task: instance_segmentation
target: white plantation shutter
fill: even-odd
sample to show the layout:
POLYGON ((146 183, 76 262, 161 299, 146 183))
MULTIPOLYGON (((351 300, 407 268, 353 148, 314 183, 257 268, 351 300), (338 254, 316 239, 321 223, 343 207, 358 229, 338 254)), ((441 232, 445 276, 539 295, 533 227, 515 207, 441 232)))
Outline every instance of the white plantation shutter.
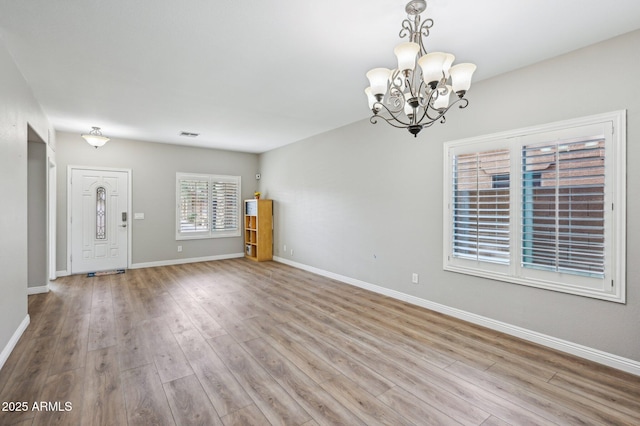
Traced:
POLYGON ((455 155, 453 159, 453 200, 453 255, 457 257, 505 264, 509 264, 509 233, 510 219, 509 196, 509 150, 505 149, 455 155))
POLYGON ((214 180, 211 185, 212 189, 211 197, 212 215, 212 232, 224 232, 239 230, 239 217, 238 213, 239 199, 239 183, 235 181, 221 180, 214 180))
POLYGON ((622 303, 626 301, 626 232, 626 127, 625 110, 445 143, 444 196, 443 268, 449 271, 622 303))
POLYGON ((182 173, 177 173, 176 178, 178 213, 177 211, 176 239, 205 238, 236 236, 240 236, 240 198, 241 182, 239 176, 201 175, 182 173))
POLYGON ((179 190, 179 233, 204 232, 209 232, 209 207, 208 203, 209 197, 209 179, 185 178, 178 181, 179 190))
POLYGON ((523 190, 522 227, 522 263, 524 267, 567 273, 603 277, 605 269, 605 141, 601 136, 571 141, 557 141, 551 144, 525 145, 522 149, 522 184, 523 190))

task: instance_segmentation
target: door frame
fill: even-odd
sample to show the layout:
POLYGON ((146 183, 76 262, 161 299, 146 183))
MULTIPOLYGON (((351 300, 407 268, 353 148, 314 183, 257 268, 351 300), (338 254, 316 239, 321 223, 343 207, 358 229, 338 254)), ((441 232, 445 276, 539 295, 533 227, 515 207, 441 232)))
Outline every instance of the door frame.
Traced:
POLYGON ((57 189, 57 165, 55 159, 55 154, 48 145, 47 148, 47 222, 48 230, 47 234, 48 256, 48 280, 55 280, 57 277, 56 245, 57 243, 56 237, 57 189))
POLYGON ((72 243, 72 230, 71 225, 72 199, 71 180, 73 170, 82 170, 114 172, 123 172, 127 173, 127 188, 128 192, 127 201, 127 208, 126 208, 128 220, 127 245, 127 269, 130 269, 132 262, 132 232, 133 234, 132 223, 133 223, 131 210, 132 202, 132 170, 124 168, 96 167, 88 166, 79 166, 69 165, 67 168, 67 215, 66 219, 67 229, 67 252, 66 256, 67 270, 71 275, 72 271, 71 265, 72 243))

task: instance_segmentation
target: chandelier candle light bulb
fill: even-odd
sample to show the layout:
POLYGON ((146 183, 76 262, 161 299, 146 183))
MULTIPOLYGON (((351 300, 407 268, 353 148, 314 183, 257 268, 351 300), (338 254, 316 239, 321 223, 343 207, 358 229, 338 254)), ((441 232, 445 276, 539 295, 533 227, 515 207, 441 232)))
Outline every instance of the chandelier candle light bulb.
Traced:
POLYGON ((424 128, 437 122, 445 123, 445 115, 452 106, 458 104, 459 108, 465 108, 469 101, 464 97, 471 84, 471 78, 477 66, 469 63, 452 66, 455 59, 454 54, 442 52, 426 52, 423 39, 427 37, 433 24, 433 19, 421 20, 421 13, 426 10, 427 5, 425 0, 411 0, 405 7, 408 16, 402 23, 400 38, 408 37, 410 41, 401 43, 394 49, 398 65, 398 69, 374 68, 366 74, 371 86, 365 89, 369 106, 373 113, 369 121, 374 124, 380 119, 384 120, 392 126, 406 129, 415 136, 424 128), (451 92, 455 92, 457 97, 450 97, 451 92))

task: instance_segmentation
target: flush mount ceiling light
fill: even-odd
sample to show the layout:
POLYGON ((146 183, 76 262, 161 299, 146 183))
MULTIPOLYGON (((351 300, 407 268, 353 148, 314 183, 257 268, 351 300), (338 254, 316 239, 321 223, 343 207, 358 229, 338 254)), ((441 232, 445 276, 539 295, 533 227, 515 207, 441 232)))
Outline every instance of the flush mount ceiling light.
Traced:
POLYGON ((88 143, 96 148, 100 147, 110 140, 110 139, 102 135, 101 130, 100 132, 100 127, 92 127, 93 130, 86 134, 81 135, 88 143))
POLYGON ((406 129, 415 136, 424 128, 430 126, 438 121, 445 123, 445 115, 452 106, 458 104, 460 109, 468 106, 468 100, 463 96, 470 87, 472 75, 476 68, 475 64, 465 63, 451 66, 455 58, 453 54, 441 52, 427 53, 423 43, 433 25, 433 19, 427 19, 422 23, 420 14, 427 9, 426 0, 412 0, 405 7, 408 16, 402 23, 402 28, 399 34, 401 38, 408 37, 410 41, 399 44, 394 50, 398 63, 398 69, 377 68, 370 70, 366 75, 371 85, 365 91, 373 115, 369 120, 374 124, 381 118, 394 127, 406 129), (451 97, 452 91, 457 96, 451 97))

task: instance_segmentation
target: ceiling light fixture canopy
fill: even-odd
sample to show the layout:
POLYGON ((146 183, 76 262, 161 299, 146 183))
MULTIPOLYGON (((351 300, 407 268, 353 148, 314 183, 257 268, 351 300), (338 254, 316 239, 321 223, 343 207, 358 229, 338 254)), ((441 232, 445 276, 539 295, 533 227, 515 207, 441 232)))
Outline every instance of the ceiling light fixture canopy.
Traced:
POLYGON ((88 134, 83 134, 81 135, 88 143, 96 148, 100 147, 110 140, 110 139, 102 135, 101 130, 100 132, 100 127, 92 127, 93 131, 92 129, 88 134))
POLYGON ((460 108, 465 108, 468 104, 465 94, 470 88, 472 75, 477 66, 468 62, 452 66, 455 58, 453 54, 441 52, 427 53, 422 40, 428 36, 433 23, 432 19, 421 20, 421 13, 427 9, 426 0, 411 0, 406 6, 407 18, 402 23, 402 28, 399 34, 401 38, 408 37, 410 41, 399 44, 394 50, 398 64, 397 69, 378 68, 372 69, 366 75, 371 85, 365 89, 370 109, 374 112, 369 122, 376 124, 379 117, 394 127, 406 129, 415 136, 424 128, 430 126, 438 121, 445 123, 445 115, 452 106, 458 104, 460 108), (453 91, 456 97, 450 96, 453 91))

